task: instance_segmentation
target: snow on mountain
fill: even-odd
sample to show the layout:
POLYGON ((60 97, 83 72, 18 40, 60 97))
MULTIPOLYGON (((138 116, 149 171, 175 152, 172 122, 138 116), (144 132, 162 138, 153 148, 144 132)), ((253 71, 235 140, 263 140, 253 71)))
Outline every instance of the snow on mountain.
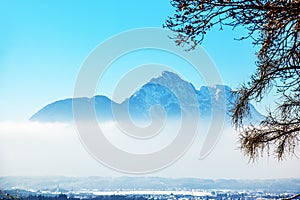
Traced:
MULTIPOLYGON (((117 112, 128 112, 131 118, 142 120, 149 120, 150 118, 149 112, 153 107, 158 106, 162 108, 168 117, 177 117, 181 116, 181 112, 188 112, 196 109, 203 118, 209 117, 213 114, 225 114, 227 122, 230 118, 229 114, 232 107, 232 101, 234 98, 230 87, 222 85, 216 85, 212 87, 207 86, 203 86, 198 90, 190 83, 182 79, 176 73, 165 71, 159 77, 153 78, 127 99, 126 99, 120 104, 116 103, 104 96, 96 96, 92 98, 80 98, 68 99, 57 101, 46 106, 33 115, 30 120, 34 121, 49 122, 64 122, 73 120, 73 116, 72 105, 73 101, 82 104, 82 109, 84 109, 84 105, 88 105, 92 104, 95 108, 95 112, 98 119, 103 120, 109 120, 113 119, 112 105, 117 112)), ((250 121, 252 120, 256 122, 262 119, 263 117, 254 107, 253 105, 250 105, 250 117, 246 120, 250 121)), ((83 116, 87 119, 92 116, 83 116)))

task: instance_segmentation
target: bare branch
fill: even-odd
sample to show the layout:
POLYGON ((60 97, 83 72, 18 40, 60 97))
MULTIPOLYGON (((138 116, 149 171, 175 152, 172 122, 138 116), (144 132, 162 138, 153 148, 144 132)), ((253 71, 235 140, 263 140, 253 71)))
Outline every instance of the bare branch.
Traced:
POLYGON ((171 3, 176 9, 176 14, 168 19, 165 26, 177 33, 176 41, 177 45, 184 47, 189 46, 186 50, 191 50, 203 41, 207 32, 215 26, 220 26, 221 31, 224 25, 234 28, 241 26, 248 30, 248 34, 238 39, 241 40, 252 38, 254 46, 258 46, 257 59, 256 63, 257 67, 256 73, 251 76, 249 82, 242 84, 238 90, 234 92, 235 100, 232 110, 232 121, 236 128, 240 130, 241 138, 241 148, 250 159, 254 159, 266 149, 268 153, 272 148, 274 153, 280 161, 286 154, 293 154, 295 147, 299 144, 300 114, 300 23, 300 0, 244 0, 240 1, 236 0, 203 0, 199 1, 189 0, 172 0, 171 3), (269 113, 259 126, 245 126, 243 119, 249 115, 249 103, 253 100, 260 102, 272 89, 276 90, 278 96, 277 103, 277 107, 269 113))

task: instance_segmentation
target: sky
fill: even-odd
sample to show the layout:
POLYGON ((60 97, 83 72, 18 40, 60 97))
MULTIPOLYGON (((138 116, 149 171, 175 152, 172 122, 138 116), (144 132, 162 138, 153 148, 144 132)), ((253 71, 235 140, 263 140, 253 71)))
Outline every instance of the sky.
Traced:
MULTIPOLYGON (((0 48, 0 87, 1 93, 0 120, 26 120, 34 113, 47 104, 56 100, 73 97, 74 83, 83 63, 90 53, 101 43, 113 36, 132 29, 150 27, 162 27, 167 17, 175 12, 169 1, 155 1, 122 1, 117 3, 108 1, 91 1, 87 3, 83 1, 19 1, 15 2, 5 1, 1 2, 0 12, 1 17, 0 48)), ((208 34, 202 46, 207 52, 217 67, 225 84, 235 88, 248 78, 255 70, 255 59, 254 50, 250 40, 240 42, 233 40, 245 33, 242 29, 232 32, 229 28, 221 32, 217 29, 208 34)), ((175 61, 165 59, 164 62, 171 66, 175 65, 175 61)), ((105 96, 109 94, 102 92, 105 96)))
MULTIPOLYGON (((60 125, 33 125, 27 121, 33 114, 46 105, 57 100, 73 97, 75 82, 84 62, 95 48, 110 38, 123 32, 134 29, 150 27, 162 27, 166 19, 174 13, 174 9, 168 1, 157 0, 149 1, 67 1, 51 0, 41 1, 29 0, 27 1, 1 1, 0 6, 0 100, 0 136, 2 141, 7 141, 0 148, 1 152, 0 157, 7 159, 6 163, 0 167, 0 175, 105 175, 107 169, 98 165, 79 144, 78 138, 74 136, 74 128, 60 125), (84 172, 78 167, 82 162, 87 163, 84 172), (63 163, 66 167, 62 168, 60 163, 66 162, 65 157, 70 159, 68 163, 63 163), (53 135, 48 130, 53 128, 57 133, 53 135), (70 148, 64 152, 67 142, 70 148), (61 138, 59 132, 65 132, 61 138), (78 158, 73 152, 78 152, 78 158), (52 158, 56 162, 49 162, 52 158)), ((255 70, 255 50, 250 40, 238 41, 233 39, 244 35, 245 31, 242 27, 234 31, 226 28, 222 31, 215 29, 208 33, 202 46, 215 65, 222 79, 222 83, 235 88, 248 79, 255 70)), ((289 161, 280 165, 272 160, 265 159, 258 165, 247 165, 247 161, 240 152, 236 150, 236 135, 232 134, 230 138, 235 138, 223 143, 224 148, 231 147, 227 152, 223 152, 221 144, 214 156, 197 165, 201 171, 194 168, 181 176, 193 177, 194 171, 198 177, 210 178, 265 178, 300 177, 296 170, 300 160, 289 161), (217 167, 219 162, 225 163, 226 171, 217 167)), ((171 67, 182 72, 186 78, 198 88, 204 84, 203 80, 195 78, 193 70, 184 70, 186 63, 165 52, 146 50, 126 55, 113 63, 107 76, 104 80, 104 90, 97 90, 96 94, 112 95, 112 88, 120 78, 124 68, 143 64, 158 63, 171 67)), ((156 175, 173 176, 184 166, 182 161, 169 171, 162 171, 156 175)), ((265 104, 256 106, 263 113, 265 104)), ((266 102, 273 102, 273 97, 268 97, 266 102)), ((119 45, 127 45, 133 41, 127 41, 119 45)))

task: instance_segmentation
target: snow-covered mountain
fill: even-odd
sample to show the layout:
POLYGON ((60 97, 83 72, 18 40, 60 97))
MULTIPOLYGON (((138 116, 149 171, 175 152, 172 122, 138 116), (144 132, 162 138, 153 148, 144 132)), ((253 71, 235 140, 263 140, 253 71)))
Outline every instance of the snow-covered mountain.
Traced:
MULTIPOLYGON (((29 120, 44 122, 65 122, 73 120, 73 116, 72 103, 76 101, 77 105, 83 105, 79 107, 84 110, 86 105, 93 105, 95 109, 95 114, 99 120, 112 120, 115 113, 128 113, 132 119, 145 120, 149 120, 150 118, 149 111, 156 106, 160 106, 168 117, 177 117, 181 116, 182 112, 189 112, 197 110, 201 118, 208 118, 213 114, 225 114, 227 121, 229 121, 230 110, 232 107, 232 101, 234 98, 230 87, 222 85, 216 85, 212 87, 203 86, 198 90, 190 83, 182 79, 176 73, 165 71, 158 77, 152 79, 144 85, 130 97, 119 104, 104 96, 96 96, 92 98, 73 98, 57 101, 46 106, 33 115, 29 120), (112 110, 112 105, 114 109, 114 112, 112 110)), ((253 105, 250 105, 250 117, 248 120, 256 121, 260 120, 264 117, 255 109, 253 105)), ((88 115, 81 117, 88 120, 91 116, 88 115)))

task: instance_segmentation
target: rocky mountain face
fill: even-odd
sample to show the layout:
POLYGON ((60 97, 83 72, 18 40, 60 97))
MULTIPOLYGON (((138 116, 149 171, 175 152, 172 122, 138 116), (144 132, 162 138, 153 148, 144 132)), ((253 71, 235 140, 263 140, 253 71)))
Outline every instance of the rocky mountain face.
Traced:
MULTIPOLYGON (((33 115, 29 120, 44 122, 64 122, 73 121, 73 102, 82 105, 79 109, 84 109, 86 105, 94 105, 96 117, 101 121, 110 120, 114 119, 114 114, 124 113, 128 113, 133 120, 150 120, 150 114, 151 109, 158 107, 162 108, 167 116, 175 118, 181 116, 182 112, 188 112, 196 110, 199 114, 200 118, 209 118, 213 114, 225 114, 227 122, 230 118, 230 111, 232 107, 234 98, 235 98, 230 87, 222 85, 216 85, 212 87, 207 86, 203 86, 198 90, 190 83, 182 79, 176 74, 172 72, 165 71, 158 77, 152 79, 144 85, 130 97, 119 104, 104 96, 96 96, 92 98, 88 98, 84 97, 80 98, 73 98, 57 101, 46 106, 33 115)), ((248 121, 258 121, 264 117, 255 109, 253 105, 250 105, 250 116, 248 121)), ((94 116, 88 115, 81 118, 88 119, 94 116)))

